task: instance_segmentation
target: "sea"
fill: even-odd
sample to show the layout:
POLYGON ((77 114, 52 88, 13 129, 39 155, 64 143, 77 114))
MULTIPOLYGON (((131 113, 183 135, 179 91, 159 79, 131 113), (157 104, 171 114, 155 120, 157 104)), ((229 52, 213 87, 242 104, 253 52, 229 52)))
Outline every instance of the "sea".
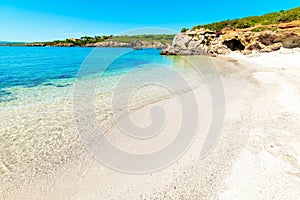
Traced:
MULTIPOLYGON (((196 68, 206 69, 206 65, 202 62, 197 66, 192 65, 185 57, 173 56, 163 56, 159 54, 160 50, 154 49, 133 50, 128 48, 92 48, 70 47, 0 47, 0 181, 0 189, 4 190, 16 181, 32 180, 39 174, 49 173, 58 167, 62 166, 82 153, 84 149, 80 142, 74 117, 74 99, 77 91, 76 86, 78 82, 86 82, 91 89, 89 95, 93 95, 94 110, 97 119, 106 132, 114 125, 113 108, 112 102, 118 103, 124 103, 127 90, 133 94, 127 102, 128 112, 133 111, 151 103, 159 101, 199 87, 203 83, 196 68), (171 76, 168 70, 176 72, 180 79, 171 76), (114 97, 121 100, 113 102, 114 97), (181 84, 182 80, 187 82, 188 84, 181 84), (118 96, 122 93, 124 97, 118 96)), ((201 70, 205 73, 210 70, 201 70)))

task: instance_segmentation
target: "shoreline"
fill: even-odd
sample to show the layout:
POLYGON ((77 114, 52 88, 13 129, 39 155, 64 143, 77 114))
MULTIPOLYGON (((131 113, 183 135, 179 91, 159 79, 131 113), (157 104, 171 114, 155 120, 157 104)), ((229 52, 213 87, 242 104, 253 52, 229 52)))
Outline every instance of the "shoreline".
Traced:
MULTIPOLYGON (((195 143, 181 159, 173 165, 160 171, 149 174, 139 175, 126 174, 117 172, 107 168, 96 162, 91 156, 87 155, 84 165, 76 163, 70 163, 70 167, 65 167, 57 172, 47 181, 42 178, 34 183, 29 184, 22 188, 20 192, 7 193, 13 199, 19 199, 24 198, 33 199, 37 199, 41 198, 46 199, 68 198, 85 199, 137 199, 141 196, 147 199, 160 198, 167 196, 175 198, 182 189, 190 187, 191 182, 188 181, 181 184, 174 182, 175 185, 170 185, 173 181, 173 175, 183 176, 184 174, 189 175, 191 167, 199 166, 209 166, 209 161, 204 165, 198 162, 198 157, 200 153, 198 148, 201 144, 205 135, 201 135, 196 139, 195 143), (159 191, 166 187, 172 187, 168 194, 165 190, 159 191), (138 194, 135 189, 137 186, 143 192, 138 194), (40 192, 45 190, 49 192, 46 194, 40 192), (50 181, 52 187, 47 189, 50 181), (197 161, 194 165, 192 161, 197 161), (149 184, 153 186, 149 188, 149 184), (171 192, 177 192, 174 194, 171 192), (23 196, 27 194, 29 196, 23 196)), ((178 109, 174 109, 176 106, 176 99, 170 98, 153 104, 159 104, 167 110, 169 123, 168 129, 159 142, 163 144, 167 138, 172 137, 172 125, 176 119, 172 118, 178 115, 178 109)), ((211 111, 205 108, 210 105, 208 92, 205 86, 197 89, 198 100, 203 111, 206 114, 201 117, 200 121, 203 121, 199 128, 200 132, 205 132, 208 127, 209 121, 208 115, 211 116, 211 111)), ((147 116, 144 114, 154 105, 151 104, 133 113, 142 123, 147 122, 147 116)), ((135 145, 130 145, 130 143, 124 142, 126 138, 122 138, 117 142, 113 136, 112 138, 119 145, 134 147, 132 150, 138 150, 135 145)), ((203 183, 210 182, 206 178, 202 177, 201 182, 203 183)), ((224 167, 221 164, 217 168, 211 169, 213 171, 224 167)), ((157 143, 150 143, 150 149, 157 143)), ((208 187, 212 186, 216 182, 212 182, 208 187)), ((195 190, 198 188, 192 187, 190 188, 195 190)), ((231 86, 234 83, 228 82, 231 86)), ((215 157, 209 159, 213 161, 215 157)), ((138 148, 144 149, 143 146, 138 148)))
MULTIPOLYGON (((212 58, 216 65, 223 70, 222 74, 226 96, 226 117, 222 134, 217 145, 211 154, 204 159, 199 159, 199 148, 205 135, 198 136, 188 151, 173 165, 160 171, 149 174, 140 175, 124 174, 109 169, 96 162, 90 155, 86 154, 78 161, 73 162, 57 171, 47 181, 45 177, 16 190, 3 194, 4 199, 73 199, 174 199, 264 199, 273 197, 275 199, 295 199, 299 195, 300 181, 300 166, 297 162, 300 158, 297 149, 300 143, 299 130, 299 124, 295 120, 300 117, 299 104, 299 73, 300 67, 297 60, 300 56, 297 52, 292 53, 276 51, 276 52, 245 56, 240 54, 233 53, 229 55, 212 58), (288 99, 295 99, 293 102, 288 99)), ((177 121, 171 117, 178 115, 173 97, 144 107, 133 113, 135 118, 140 119, 140 123, 148 123, 146 114, 153 105, 159 104, 171 113, 168 118, 170 125, 177 121)), ((193 90, 204 113, 210 116, 212 112, 207 109, 210 104, 208 92, 204 86, 193 90)), ((199 132, 205 131, 209 122, 209 117, 202 116, 199 132)), ((111 138, 122 146, 123 138, 119 141, 113 137, 111 138)), ((173 129, 168 129, 166 133, 168 135, 173 129)), ((139 150, 132 144, 133 150, 139 150)))

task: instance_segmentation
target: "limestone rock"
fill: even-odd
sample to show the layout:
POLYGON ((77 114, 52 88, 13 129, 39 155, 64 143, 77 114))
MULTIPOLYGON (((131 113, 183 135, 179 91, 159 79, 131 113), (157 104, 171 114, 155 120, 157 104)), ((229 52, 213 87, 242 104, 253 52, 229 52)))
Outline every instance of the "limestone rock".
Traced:
POLYGON ((176 35, 171 46, 163 50, 160 54, 177 55, 207 55, 226 54, 232 51, 239 51, 245 54, 256 52, 269 52, 278 50, 282 47, 287 48, 293 48, 300 47, 300 20, 293 23, 283 23, 279 25, 266 25, 261 32, 254 31, 255 27, 243 29, 235 29, 225 28, 218 33, 207 29, 201 28, 194 30, 189 30, 184 33, 180 33, 176 35))

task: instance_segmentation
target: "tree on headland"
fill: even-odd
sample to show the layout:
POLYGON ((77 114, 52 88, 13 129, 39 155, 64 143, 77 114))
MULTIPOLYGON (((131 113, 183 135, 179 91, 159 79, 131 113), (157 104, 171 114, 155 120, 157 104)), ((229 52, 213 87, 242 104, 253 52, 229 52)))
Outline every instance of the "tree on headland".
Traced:
POLYGON ((188 28, 182 28, 181 31, 182 33, 188 31, 190 29, 188 28))

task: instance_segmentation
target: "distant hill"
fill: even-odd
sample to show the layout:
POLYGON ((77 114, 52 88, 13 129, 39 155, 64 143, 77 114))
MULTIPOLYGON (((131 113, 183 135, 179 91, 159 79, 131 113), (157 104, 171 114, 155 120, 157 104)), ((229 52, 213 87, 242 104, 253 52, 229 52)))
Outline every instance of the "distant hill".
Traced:
POLYGON ((70 38, 63 40, 57 40, 44 42, 20 43, 2 43, 2 45, 15 46, 61 46, 65 47, 84 46, 92 47, 97 45, 102 42, 107 42, 103 45, 106 47, 111 47, 112 44, 114 48, 115 47, 131 47, 133 43, 143 43, 146 48, 158 48, 157 46, 163 46, 172 43, 173 37, 174 39, 175 34, 145 34, 141 35, 127 35, 115 36, 111 35, 107 36, 95 36, 93 37, 89 36, 85 36, 78 38, 70 38), (127 43, 127 45, 124 46, 124 43, 127 43), (158 45, 159 42, 162 45, 158 45))
POLYGON ((18 42, 4 41, 0 41, 0 44, 25 44, 25 42, 18 42))
MULTIPOLYGON (((300 18, 300 7, 297 7, 286 11, 282 10, 279 12, 274 12, 270 13, 260 16, 255 16, 247 17, 239 19, 228 20, 212 23, 211 24, 199 25, 193 27, 193 30, 200 28, 210 29, 211 30, 215 31, 219 31, 223 29, 224 28, 246 28, 253 27, 257 25, 264 25, 277 24, 286 22, 290 22, 294 20, 299 20, 300 18)), ((184 28, 183 27, 182 32, 184 32, 188 29, 184 28)))
POLYGON ((130 35, 115 36, 109 39, 110 41, 123 42, 127 42, 125 43, 132 42, 136 42, 145 41, 154 42, 171 43, 175 35, 176 34, 144 34, 142 35, 130 35))

